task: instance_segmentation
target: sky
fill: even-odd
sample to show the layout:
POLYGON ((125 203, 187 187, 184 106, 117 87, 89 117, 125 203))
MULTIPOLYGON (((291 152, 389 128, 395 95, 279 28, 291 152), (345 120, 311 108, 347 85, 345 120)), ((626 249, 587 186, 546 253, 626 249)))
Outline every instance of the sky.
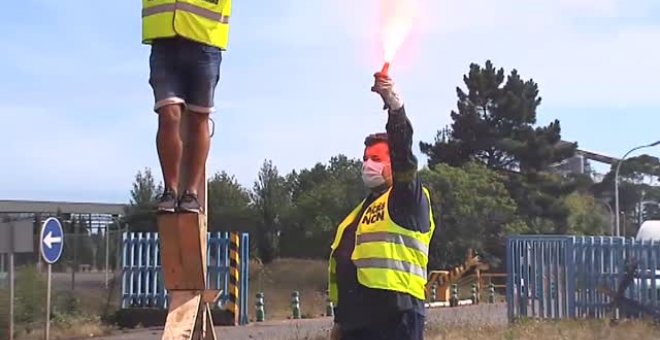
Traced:
MULTIPOLYGON (((489 59, 508 73, 514 68, 525 78, 538 82, 542 102, 538 110, 539 125, 560 119, 563 139, 578 142, 580 148, 619 158, 631 148, 660 140, 660 0, 537 0, 479 0, 420 0, 411 32, 395 56, 390 71, 415 129, 414 147, 422 167, 427 158, 419 152, 419 141, 432 142, 438 130, 451 123, 450 112, 456 109, 456 90, 472 62, 482 65, 489 59)), ((149 47, 141 44, 140 1, 93 2, 78 0, 26 0, 6 3, 0 23, 0 142, 2 146, 0 165, 0 199, 11 199, 127 203, 135 173, 149 167, 160 182, 161 178, 155 143, 157 116, 152 112, 153 96, 148 83, 149 47)), ((208 175, 224 169, 250 189, 264 160, 270 158, 282 174, 326 161, 338 154, 360 157, 365 134, 384 130, 387 117, 380 98, 370 91, 374 73, 382 64, 380 9, 383 0, 251 1, 234 0, 228 49, 223 56, 220 83, 216 92, 217 111, 213 116, 216 126, 208 162, 208 175)), ((643 151, 658 156, 660 148, 643 151)))

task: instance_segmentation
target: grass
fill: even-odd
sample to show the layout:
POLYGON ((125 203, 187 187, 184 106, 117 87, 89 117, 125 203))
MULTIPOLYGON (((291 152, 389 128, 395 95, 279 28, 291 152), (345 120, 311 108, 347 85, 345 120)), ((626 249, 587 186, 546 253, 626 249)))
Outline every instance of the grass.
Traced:
MULTIPOLYGON (((599 320, 589 321, 574 321, 546 322, 523 321, 512 326, 484 326, 476 327, 460 325, 430 325, 425 332, 427 340, 495 340, 532 339, 536 340, 565 339, 596 339, 600 340, 619 339, 635 340, 640 339, 660 339, 660 329, 644 322, 626 321, 616 326, 610 326, 608 322, 599 320)), ((323 260, 279 259, 265 267, 251 262, 250 299, 251 304, 250 315, 251 320, 255 319, 254 297, 259 290, 265 293, 266 319, 285 319, 291 316, 290 295, 294 289, 301 292, 301 307, 303 316, 316 317, 325 314, 325 293, 327 277, 327 265, 323 260)), ((302 335, 301 339, 317 340, 326 339, 328 337, 308 338, 302 335)), ((463 292, 468 292, 468 286, 464 286, 463 292)), ((498 295, 498 301, 503 298, 498 295)))
MULTIPOLYGON (((285 319, 291 317, 292 313, 291 304, 291 293, 299 290, 303 318, 324 316, 326 311, 327 267, 327 262, 320 260, 290 259, 278 259, 264 267, 264 266, 254 261, 250 263, 250 280, 249 284, 250 296, 250 306, 249 314, 252 321, 256 319, 256 295, 259 291, 264 293, 265 301, 266 319, 285 319)), ((467 283, 460 287, 461 299, 470 299, 470 284, 467 283)), ((504 296, 498 294, 495 302, 503 302, 504 296)), ((485 302, 487 298, 485 291, 481 297, 485 302)))
MULTIPOLYGON (((303 317, 310 318, 322 316, 325 312, 325 293, 327 277, 327 267, 323 261, 288 259, 280 259, 265 267, 251 262, 249 313, 251 320, 255 321, 255 294, 260 291, 264 292, 266 299, 266 318, 271 319, 285 319, 291 316, 291 293, 295 290, 300 292, 301 306, 303 317)), ((78 276, 75 297, 71 292, 69 276, 64 274, 56 274, 53 279, 53 311, 55 316, 51 323, 51 339, 59 339, 107 334, 112 331, 111 327, 102 324, 100 317, 106 310, 109 292, 104 289, 102 282, 82 281, 83 274, 78 276), (75 311, 73 315, 64 314, 75 311)), ((45 290, 45 274, 36 272, 31 267, 26 269, 24 277, 17 280, 17 297, 23 301, 17 308, 17 340, 43 339, 45 308, 44 304, 45 290)), ((116 276, 110 300, 109 312, 116 308, 120 289, 116 276)), ((0 308, 0 339, 6 338, 6 326, 7 316, 4 308, 0 308)), ((0 307, 8 306, 8 295, 6 290, 0 290, 0 307)))
MULTIPOLYGON (((113 328, 102 324, 98 318, 80 317, 69 317, 63 320, 51 320, 50 339, 61 339, 82 338, 109 335, 113 333, 113 328)), ((40 340, 44 339, 45 325, 42 323, 34 326, 33 330, 24 327, 16 336, 16 340, 40 340)))
POLYGON ((297 259, 278 259, 266 266, 254 262, 250 264, 250 319, 255 321, 256 315, 255 305, 257 292, 264 292, 266 319, 285 319, 291 317, 292 313, 291 302, 291 293, 297 290, 300 294, 300 305, 302 316, 307 319, 321 316, 325 314, 326 299, 325 292, 327 288, 327 265, 324 261, 297 259))
MULTIPOLYGON (((617 340, 621 339, 632 340, 647 340, 660 338, 660 329, 648 323, 639 321, 629 321, 617 326, 610 326, 606 321, 583 321, 535 322, 525 322, 511 326, 497 326, 467 327, 460 325, 447 325, 428 328, 425 333, 425 340, 526 340, 530 339, 537 340, 572 340, 576 339, 585 340, 617 340)), ((311 337, 301 336, 294 340, 327 340, 328 335, 311 337)))
MULTIPOLYGON (((301 309, 304 318, 313 318, 325 315, 325 295, 327 276, 327 265, 325 261, 296 259, 279 259, 265 267, 253 262, 250 266, 250 300, 249 313, 251 321, 255 321, 255 296, 257 292, 265 292, 266 320, 291 318, 291 292, 295 290, 301 293, 301 309)), ((558 339, 596 339, 600 340, 617 339, 660 339, 660 328, 641 322, 626 321, 616 326, 610 326, 606 321, 576 321, 544 322, 524 321, 509 327, 502 325, 482 325, 477 327, 458 324, 429 324, 426 333, 426 340, 488 340, 531 339, 535 340, 558 339)), ((112 333, 113 329, 101 323, 98 316, 105 306, 107 292, 100 287, 87 287, 76 295, 74 300, 66 287, 56 287, 57 293, 53 295, 56 311, 76 310, 75 314, 56 313, 51 323, 51 339, 79 338, 103 335, 112 333)), ((42 308, 36 308, 33 312, 36 318, 23 325, 16 340, 43 339, 43 325, 42 308)), ((42 291, 34 296, 27 293, 33 290, 41 291, 43 283, 28 274, 20 286, 27 296, 38 300, 28 302, 28 306, 38 306, 42 301, 42 291)), ((6 292, 0 291, 0 306, 6 305, 6 292)), ((327 336, 315 338, 301 334, 298 338, 310 340, 327 339, 327 336)), ((0 312, 0 321, 5 321, 2 314, 0 312)), ((2 338, 2 328, 0 325, 0 338, 2 338)), ((478 319, 471 324, 480 324, 478 319)))
POLYGON ((610 326, 608 322, 600 320, 577 321, 541 322, 523 322, 509 327, 503 326, 489 326, 465 328, 459 326, 453 327, 432 327, 426 331, 428 340, 495 340, 532 339, 536 340, 575 339, 591 339, 606 340, 625 339, 629 340, 656 339, 660 338, 660 329, 648 323, 640 321, 628 321, 615 326, 610 326))
MULTIPOLYGON (((62 281, 63 275, 54 273, 51 300, 51 311, 50 334, 52 339, 68 339, 72 337, 85 337, 109 334, 112 328, 103 324, 100 319, 107 300, 107 293, 103 288, 103 281, 77 285, 76 294, 72 292, 70 286, 66 280, 62 281)), ((34 266, 25 266, 17 270, 15 298, 15 327, 17 340, 44 339, 45 317, 46 277, 44 273, 37 271, 34 266)), ((9 301, 7 288, 2 288, 0 292, 0 339, 8 339, 8 317, 6 307, 9 301)))

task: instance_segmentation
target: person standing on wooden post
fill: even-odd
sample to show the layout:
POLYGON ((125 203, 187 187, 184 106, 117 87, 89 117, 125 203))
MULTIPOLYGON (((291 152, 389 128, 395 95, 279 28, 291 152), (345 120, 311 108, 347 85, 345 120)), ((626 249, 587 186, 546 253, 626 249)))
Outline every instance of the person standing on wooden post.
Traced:
POLYGON ((331 249, 329 264, 329 297, 335 305, 334 324, 331 335, 333 340, 385 340, 389 339, 422 340, 425 320, 425 287, 427 280, 428 249, 435 227, 429 192, 421 183, 417 173, 418 162, 412 151, 412 141, 413 129, 404 109, 403 102, 394 89, 394 83, 386 73, 378 72, 372 90, 381 95, 388 110, 387 132, 370 135, 366 138, 363 158, 362 179, 371 192, 339 225, 331 249))
POLYGON ((142 43, 151 45, 149 82, 152 88, 155 100, 154 109, 158 116, 157 148, 164 181, 164 190, 156 207, 159 212, 174 212, 179 211, 199 213, 201 209, 197 189, 204 179, 203 175, 210 145, 209 124, 209 116, 214 110, 214 92, 219 81, 222 52, 227 49, 229 30, 229 19, 231 12, 231 0, 142 0, 142 43), (179 167, 182 161, 183 145, 179 132, 182 114, 186 114, 189 122, 187 133, 189 139, 190 155, 183 162, 189 175, 183 186, 183 192, 178 192, 179 184, 179 167))

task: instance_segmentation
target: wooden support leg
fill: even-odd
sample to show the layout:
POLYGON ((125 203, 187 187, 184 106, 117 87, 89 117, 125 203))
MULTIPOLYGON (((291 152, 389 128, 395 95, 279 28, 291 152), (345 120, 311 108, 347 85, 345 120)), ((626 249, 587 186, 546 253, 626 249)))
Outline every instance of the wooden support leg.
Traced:
POLYGON ((187 290, 181 291, 175 290, 169 292, 170 296, 170 302, 166 325, 162 338, 164 340, 215 340, 216 336, 213 325, 211 310, 210 304, 215 302, 220 295, 220 291, 209 290, 207 291, 193 291, 187 290))
POLYGON ((201 306, 204 310, 202 321, 203 322, 202 329, 201 339, 206 340, 216 340, 216 335, 212 318, 211 308, 211 304, 216 302, 220 295, 222 291, 214 290, 208 290, 203 293, 202 300, 202 306, 201 306))
POLYGON ((203 305, 204 310, 203 319, 202 333, 199 335, 199 339, 206 340, 216 340, 217 338, 214 327, 212 319, 211 309, 208 303, 203 305))
POLYGON ((164 340, 170 340, 193 339, 194 331, 196 327, 201 303, 201 294, 191 291, 178 291, 174 290, 169 292, 169 309, 164 332, 162 338, 164 340))
POLYGON ((206 290, 206 271, 207 266, 206 251, 207 247, 206 216, 193 214, 166 214, 158 216, 158 221, 160 233, 161 257, 165 286, 169 295, 169 309, 162 340, 191 340, 206 339, 215 340, 216 336, 214 330, 210 304, 215 302, 219 296, 220 292, 212 290, 206 290))

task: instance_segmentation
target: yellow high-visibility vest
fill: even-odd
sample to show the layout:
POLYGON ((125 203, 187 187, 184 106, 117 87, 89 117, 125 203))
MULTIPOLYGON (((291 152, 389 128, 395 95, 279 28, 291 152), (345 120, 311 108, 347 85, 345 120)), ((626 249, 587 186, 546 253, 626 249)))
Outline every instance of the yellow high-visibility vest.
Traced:
MULTIPOLYGON (((389 290, 409 294, 421 300, 425 300, 427 277, 428 254, 430 243, 435 227, 428 188, 423 187, 423 191, 429 204, 430 229, 426 232, 419 232, 406 229, 398 225, 391 219, 387 208, 391 192, 391 188, 368 206, 357 225, 355 245, 351 258, 357 268, 357 277, 360 284, 370 288, 389 290)), ((333 256, 341 240, 345 230, 358 216, 364 203, 363 200, 344 220, 338 227, 331 249, 329 264, 329 297, 334 304, 339 305, 336 278, 336 263, 333 256)))
POLYGON ((231 0, 142 0, 142 42, 149 45, 153 39, 180 36, 198 42, 226 50, 228 42, 229 26, 229 18, 231 14, 231 0))

